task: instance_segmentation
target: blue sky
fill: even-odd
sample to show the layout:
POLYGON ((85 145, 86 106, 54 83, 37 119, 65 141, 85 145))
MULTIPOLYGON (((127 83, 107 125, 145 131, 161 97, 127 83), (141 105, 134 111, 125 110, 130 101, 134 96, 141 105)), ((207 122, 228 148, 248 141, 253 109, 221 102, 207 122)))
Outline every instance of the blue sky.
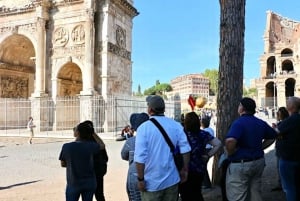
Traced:
MULTIPOLYGON (((219 0, 190 0, 186 1, 180 0, 134 0, 134 6, 141 13, 133 19, 132 57, 133 81, 132 90, 136 92, 139 84, 142 91, 154 85, 157 79, 162 83, 170 83, 171 79, 181 75, 192 73, 202 73, 207 69, 218 69, 219 63, 219 31, 220 11, 219 0)), ((300 22, 300 0, 247 0, 246 5, 245 54, 244 63, 244 78, 249 84, 249 80, 260 76, 260 72, 259 59, 263 52, 263 38, 266 22, 266 11, 270 10, 284 17, 286 17, 300 22)))

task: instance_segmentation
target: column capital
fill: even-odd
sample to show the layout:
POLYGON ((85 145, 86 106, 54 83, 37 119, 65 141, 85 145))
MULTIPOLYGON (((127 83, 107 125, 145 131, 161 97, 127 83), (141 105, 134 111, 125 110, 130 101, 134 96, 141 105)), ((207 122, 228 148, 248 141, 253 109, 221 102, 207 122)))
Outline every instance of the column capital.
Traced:
POLYGON ((94 9, 90 8, 88 8, 85 10, 86 16, 88 21, 94 21, 94 16, 95 12, 94 9))

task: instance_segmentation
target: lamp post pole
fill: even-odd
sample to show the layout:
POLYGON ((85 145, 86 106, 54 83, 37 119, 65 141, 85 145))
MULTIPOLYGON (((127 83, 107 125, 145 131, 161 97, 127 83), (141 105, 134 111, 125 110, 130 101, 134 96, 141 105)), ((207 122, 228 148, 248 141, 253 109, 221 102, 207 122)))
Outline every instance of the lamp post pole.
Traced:
POLYGON ((274 99, 273 101, 274 113, 276 110, 276 82, 274 79, 274 97, 273 95, 274 99))
POLYGON ((274 113, 275 115, 276 107, 276 60, 275 58, 274 64, 273 68, 274 67, 273 71, 274 70, 273 74, 274 84, 274 104, 273 102, 274 113))

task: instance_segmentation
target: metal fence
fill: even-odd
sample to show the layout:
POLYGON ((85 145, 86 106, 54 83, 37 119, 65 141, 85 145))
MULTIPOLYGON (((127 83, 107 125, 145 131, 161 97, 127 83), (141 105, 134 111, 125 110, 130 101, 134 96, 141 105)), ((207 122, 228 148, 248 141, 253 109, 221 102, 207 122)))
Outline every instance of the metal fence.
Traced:
MULTIPOLYGON (((28 132, 26 128, 29 115, 33 117, 35 125, 38 125, 35 129, 35 136, 42 137, 72 137, 72 128, 77 124, 85 120, 92 120, 96 131, 99 135, 104 135, 115 138, 120 132, 124 126, 129 124, 129 118, 132 113, 147 112, 147 105, 144 97, 120 97, 112 96, 104 99, 102 96, 94 96, 90 97, 82 96, 76 97, 68 97, 52 99, 52 97, 24 99, 20 99, 0 98, 0 136, 29 136, 28 132)), ((180 121, 180 115, 181 111, 180 104, 180 100, 165 100, 166 108, 165 115, 174 119, 180 121)))
POLYGON ((262 98, 261 101, 262 107, 271 108, 275 108, 278 103, 277 102, 277 97, 273 98, 275 97, 264 97, 266 98, 262 98))

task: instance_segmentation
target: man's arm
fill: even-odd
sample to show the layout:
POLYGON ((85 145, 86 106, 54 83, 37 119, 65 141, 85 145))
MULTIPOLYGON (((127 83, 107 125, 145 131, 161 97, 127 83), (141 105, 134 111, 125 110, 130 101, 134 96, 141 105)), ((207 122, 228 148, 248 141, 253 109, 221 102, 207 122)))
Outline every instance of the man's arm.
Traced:
POLYGON ((264 139, 262 143, 262 148, 263 150, 267 148, 273 144, 275 140, 276 139, 264 139))
POLYGON ((181 181, 180 182, 182 183, 187 181, 188 175, 188 166, 190 159, 190 152, 189 152, 182 154, 183 162, 183 167, 180 171, 180 177, 181 181))
POLYGON ((213 139, 208 143, 213 147, 207 154, 209 158, 216 154, 221 148, 222 147, 222 143, 221 142, 218 138, 214 137, 214 139, 213 139))
POLYGON ((237 140, 235 138, 229 137, 231 138, 227 138, 225 141, 225 146, 228 156, 229 156, 235 153, 236 149, 237 140))
POLYGON ((140 191, 144 191, 146 190, 145 188, 144 173, 145 164, 136 162, 136 167, 138 178, 138 188, 140 191))

